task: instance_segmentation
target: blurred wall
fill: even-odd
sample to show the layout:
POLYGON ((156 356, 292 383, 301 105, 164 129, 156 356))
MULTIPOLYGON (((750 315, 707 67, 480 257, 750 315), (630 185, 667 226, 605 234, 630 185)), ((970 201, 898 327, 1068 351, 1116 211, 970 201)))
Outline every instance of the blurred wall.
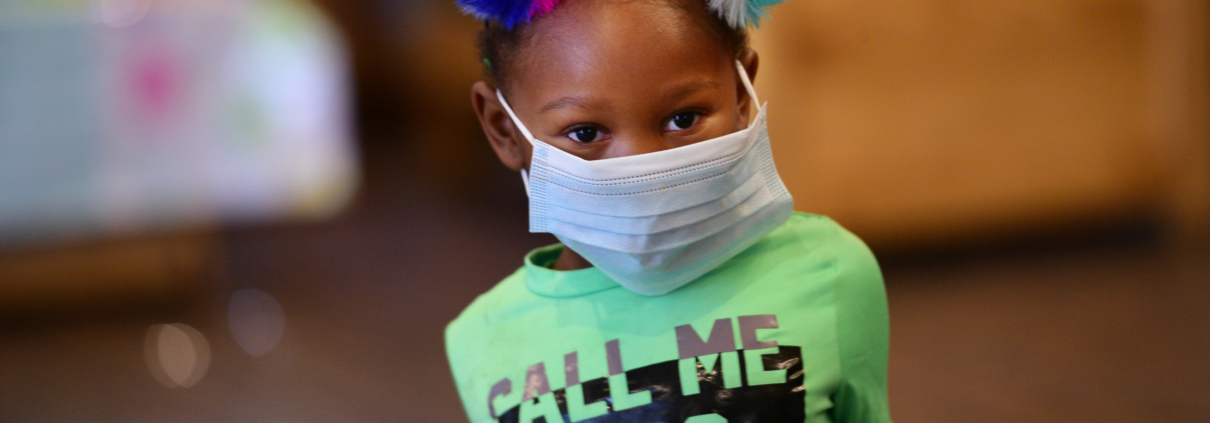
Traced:
POLYGON ((476 34, 482 23, 461 14, 452 1, 438 0, 364 0, 356 1, 316 0, 340 25, 350 40, 354 65, 355 94, 358 99, 359 128, 368 155, 385 155, 400 163, 418 167, 426 183, 437 186, 454 196, 474 195, 491 183, 494 173, 486 170, 499 165, 483 137, 477 120, 470 106, 470 87, 482 75, 476 49, 476 34), (411 161, 414 156, 424 160, 411 161))
POLYGON ((217 229, 325 220, 342 210, 356 191, 360 171, 352 121, 348 60, 344 40, 329 19, 307 0, 209 0, 204 2, 100 0, 65 2, 14 0, 0 2, 0 314, 84 303, 120 303, 129 299, 167 299, 195 289, 213 271, 218 254, 217 229))
POLYGON ((1206 2, 1091 0, 984 2, 941 0, 881 2, 859 1, 793 1, 777 6, 772 17, 756 35, 754 44, 763 57, 756 85, 770 103, 770 129, 782 173, 800 209, 830 215, 876 246, 907 249, 930 245, 962 245, 1056 231, 1079 231, 1156 218, 1176 233, 1205 232, 1210 194, 1205 183, 1210 156, 1206 147, 1206 2))

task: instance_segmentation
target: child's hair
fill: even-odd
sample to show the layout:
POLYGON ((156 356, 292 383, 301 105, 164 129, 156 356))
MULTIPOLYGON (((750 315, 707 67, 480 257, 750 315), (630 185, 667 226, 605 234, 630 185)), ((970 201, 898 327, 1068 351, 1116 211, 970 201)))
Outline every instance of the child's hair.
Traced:
MULTIPOLYGON (((518 49, 526 43, 532 35, 529 24, 517 25, 510 29, 493 20, 489 20, 478 34, 479 55, 484 69, 484 78, 495 87, 505 91, 512 62, 518 49)), ((730 25, 721 17, 706 8, 704 0, 662 0, 672 2, 689 16, 708 26, 709 31, 724 48, 737 58, 748 46, 747 29, 738 29, 730 25)))

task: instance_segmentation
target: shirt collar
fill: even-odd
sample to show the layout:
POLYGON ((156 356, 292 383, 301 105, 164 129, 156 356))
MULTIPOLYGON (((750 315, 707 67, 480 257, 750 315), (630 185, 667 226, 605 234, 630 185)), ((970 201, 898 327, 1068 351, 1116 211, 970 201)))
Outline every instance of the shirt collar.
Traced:
POLYGON ((560 243, 532 250, 525 258, 526 277, 525 282, 528 289, 538 295, 557 298, 581 296, 621 286, 595 267, 566 271, 554 270, 550 268, 558 258, 565 246, 560 243))

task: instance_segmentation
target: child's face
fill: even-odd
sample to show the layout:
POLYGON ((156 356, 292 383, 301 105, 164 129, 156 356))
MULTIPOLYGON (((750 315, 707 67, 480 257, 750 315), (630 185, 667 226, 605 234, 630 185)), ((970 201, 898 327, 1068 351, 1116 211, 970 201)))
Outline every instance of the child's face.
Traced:
MULTIPOLYGON (((519 48, 511 66, 505 96, 522 123, 533 133, 534 137, 589 161, 648 153, 678 147, 726 135, 747 127, 749 100, 737 74, 732 53, 705 24, 704 20, 665 1, 571 0, 530 25, 533 37, 519 48)), ((474 89, 473 102, 484 129, 502 161, 513 170, 528 166, 532 147, 516 129, 499 104, 492 89, 480 82, 474 89)), ((755 73, 756 54, 750 50, 741 58, 750 75, 755 73)))

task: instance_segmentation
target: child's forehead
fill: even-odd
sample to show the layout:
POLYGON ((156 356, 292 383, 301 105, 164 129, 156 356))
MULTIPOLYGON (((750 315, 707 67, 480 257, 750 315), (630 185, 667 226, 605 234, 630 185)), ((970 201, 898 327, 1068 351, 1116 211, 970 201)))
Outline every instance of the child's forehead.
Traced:
POLYGON ((702 64, 729 65, 732 54, 717 34, 713 34, 702 16, 693 16, 694 10, 678 6, 677 0, 568 0, 558 10, 533 21, 529 36, 517 53, 516 77, 524 79, 528 76, 552 77, 557 74, 564 78, 577 75, 589 76, 621 68, 661 68, 702 64))
POLYGON ((567 0, 560 8, 549 14, 540 17, 530 24, 530 42, 523 48, 530 53, 559 53, 570 48, 578 50, 597 48, 615 48, 623 50, 649 50, 671 43, 681 47, 722 48, 721 37, 711 31, 705 7, 691 8, 680 0, 567 0))

